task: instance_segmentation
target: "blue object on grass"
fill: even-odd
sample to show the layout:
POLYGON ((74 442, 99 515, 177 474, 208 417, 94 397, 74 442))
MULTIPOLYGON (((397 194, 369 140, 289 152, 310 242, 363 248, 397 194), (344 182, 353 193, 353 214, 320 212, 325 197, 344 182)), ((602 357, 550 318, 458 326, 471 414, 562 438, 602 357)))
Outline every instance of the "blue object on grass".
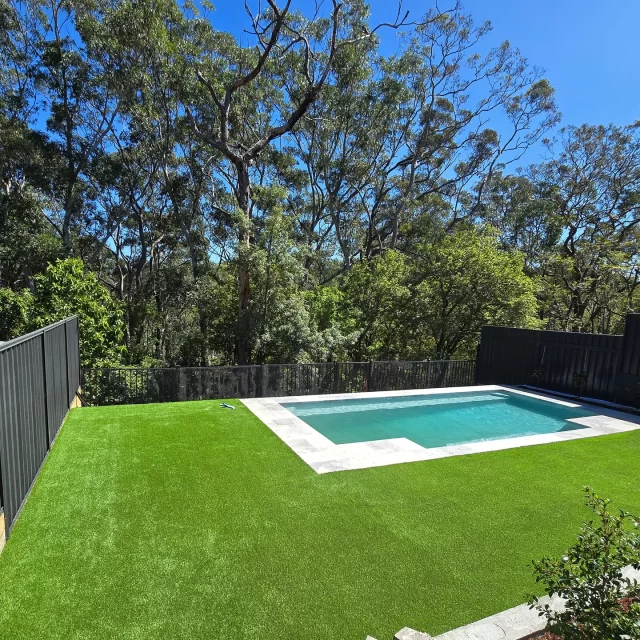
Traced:
POLYGON ((227 404, 223 402, 219 405, 224 408, 235 409, 235 407, 231 405, 227 404))

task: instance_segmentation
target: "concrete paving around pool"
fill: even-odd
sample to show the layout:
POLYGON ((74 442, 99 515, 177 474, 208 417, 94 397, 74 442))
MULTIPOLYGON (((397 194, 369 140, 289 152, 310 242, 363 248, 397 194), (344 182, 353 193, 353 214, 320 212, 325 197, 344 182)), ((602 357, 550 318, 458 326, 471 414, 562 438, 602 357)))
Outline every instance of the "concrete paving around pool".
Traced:
MULTIPOLYGON (((426 633, 406 627, 394 635, 394 640, 523 640, 533 639, 543 632, 547 625, 546 618, 539 615, 538 610, 531 608, 527 603, 515 607, 483 619, 433 637, 426 633)), ((553 611, 564 611, 566 601, 557 595, 552 597, 544 596, 540 598, 539 604, 543 606, 547 603, 553 611)), ((640 580, 640 571, 628 566, 622 570, 623 577, 637 584, 640 580)), ((377 640, 371 636, 368 636, 367 640, 377 640)))
POLYGON ((420 461, 578 439, 640 429, 640 417, 578 401, 563 400, 538 393, 497 385, 395 391, 247 399, 241 400, 247 407, 302 459, 318 473, 368 468, 408 462, 420 461), (593 412, 593 416, 569 419, 585 428, 568 431, 507 438, 431 448, 426 448, 406 438, 398 438, 343 444, 335 444, 284 407, 283 403, 382 398, 449 393, 453 394, 476 391, 507 391, 574 408, 581 408, 593 412))

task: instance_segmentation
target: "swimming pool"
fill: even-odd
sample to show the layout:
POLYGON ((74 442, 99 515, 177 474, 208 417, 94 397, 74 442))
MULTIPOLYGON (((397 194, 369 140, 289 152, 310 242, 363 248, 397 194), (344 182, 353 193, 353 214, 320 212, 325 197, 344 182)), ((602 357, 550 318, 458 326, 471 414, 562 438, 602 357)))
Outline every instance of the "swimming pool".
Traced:
POLYGON ((336 444, 361 442, 403 437, 427 448, 505 438, 535 435, 580 429, 585 426, 567 420, 591 416, 592 412, 506 391, 486 391, 482 392, 432 394, 368 399, 283 403, 282 406, 336 444))
POLYGON ((574 399, 553 398, 537 392, 498 385, 479 385, 471 387, 288 397, 242 399, 244 405, 313 470, 321 474, 480 453, 551 443, 560 444, 569 440, 619 433, 640 428, 640 418, 610 408, 596 407, 574 399))

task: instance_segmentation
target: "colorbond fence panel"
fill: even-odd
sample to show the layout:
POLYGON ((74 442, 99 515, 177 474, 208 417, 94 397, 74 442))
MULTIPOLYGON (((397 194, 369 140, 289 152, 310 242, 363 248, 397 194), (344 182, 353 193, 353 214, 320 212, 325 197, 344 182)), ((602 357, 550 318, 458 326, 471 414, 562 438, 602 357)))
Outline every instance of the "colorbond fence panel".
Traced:
POLYGON ((64 419, 79 386, 78 333, 78 323, 75 317, 0 345, 0 507, 4 510, 6 526, 9 531, 64 419))
POLYGON ((640 314, 629 314, 626 319, 624 338, 624 346, 622 351, 621 366, 621 373, 638 376, 640 375, 640 314))
POLYGON ((479 384, 505 384, 520 385, 530 383, 532 374, 538 365, 538 353, 537 336, 538 332, 504 327, 484 326, 482 330, 481 342, 477 362, 477 379, 479 384))
POLYGON ((67 353, 65 341, 65 325, 58 325, 43 334, 45 360, 46 364, 46 375, 47 427, 49 444, 52 443, 67 412, 69 405, 68 396, 67 353))
POLYGON ((619 375, 616 382, 618 399, 622 403, 633 406, 640 407, 640 314, 631 314, 627 316, 624 337, 624 341, 621 350, 619 375))
POLYGON ((31 340, 18 344, 0 356, 0 392, 2 399, 0 434, 0 462, 2 473, 3 504, 6 523, 10 525, 35 477, 47 450, 46 422, 45 418, 42 351, 31 340))
POLYGON ((620 350, 622 345, 622 337, 590 334, 564 334, 556 332, 541 332, 538 348, 543 385, 551 390, 567 393, 576 393, 581 382, 575 377, 583 373, 587 375, 580 394, 613 402, 616 396, 615 381, 619 365, 620 350))
POLYGON ((85 404, 95 405, 125 404, 238 397, 242 398, 305 395, 445 387, 450 386, 467 386, 475 384, 475 361, 420 361, 416 362, 346 362, 207 367, 142 369, 138 368, 82 370, 82 399, 85 404))
POLYGON ((614 402, 631 406, 640 406, 640 314, 629 314, 624 335, 608 335, 515 329, 500 327, 483 327, 477 362, 477 384, 504 384, 531 385, 558 392, 614 402))

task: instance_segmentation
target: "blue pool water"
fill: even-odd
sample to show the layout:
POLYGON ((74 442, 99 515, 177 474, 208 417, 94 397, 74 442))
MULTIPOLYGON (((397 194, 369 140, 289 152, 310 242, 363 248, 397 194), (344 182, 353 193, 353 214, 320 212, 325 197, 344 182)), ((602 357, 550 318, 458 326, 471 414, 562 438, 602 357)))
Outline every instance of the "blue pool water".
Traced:
POLYGON ((349 443, 403 437, 428 448, 479 441, 556 432, 584 428, 580 425, 566 420, 593 415, 589 412, 506 391, 487 391, 333 401, 283 403, 286 408, 336 444, 349 443))

